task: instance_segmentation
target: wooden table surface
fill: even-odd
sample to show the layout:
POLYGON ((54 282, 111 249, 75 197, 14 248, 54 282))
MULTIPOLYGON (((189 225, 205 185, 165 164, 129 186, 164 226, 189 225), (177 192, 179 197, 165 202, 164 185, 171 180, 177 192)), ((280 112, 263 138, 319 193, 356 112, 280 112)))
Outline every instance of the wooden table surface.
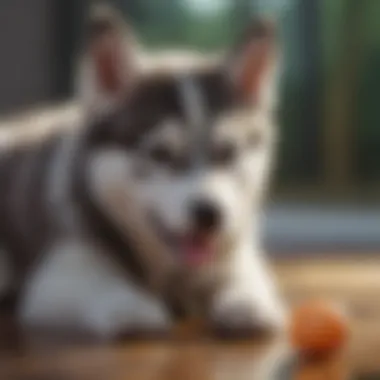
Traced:
POLYGON ((312 297, 328 297, 345 303, 351 316, 352 324, 352 339, 346 350, 334 357, 316 362, 296 362, 282 340, 263 342, 248 341, 240 342, 225 342, 205 335, 197 325, 188 324, 178 327, 171 337, 144 341, 128 340, 117 343, 105 344, 56 340, 52 341, 41 337, 32 337, 22 334, 11 318, 4 315, 0 320, 0 380, 120 380, 124 379, 139 380, 269 380, 273 379, 320 380, 351 379, 353 374, 374 374, 378 369, 378 375, 370 378, 380 380, 380 261, 368 257, 360 262, 355 259, 295 260, 277 263, 275 267, 284 296, 293 303, 312 297), (291 375, 287 375, 287 367, 292 368, 291 375))

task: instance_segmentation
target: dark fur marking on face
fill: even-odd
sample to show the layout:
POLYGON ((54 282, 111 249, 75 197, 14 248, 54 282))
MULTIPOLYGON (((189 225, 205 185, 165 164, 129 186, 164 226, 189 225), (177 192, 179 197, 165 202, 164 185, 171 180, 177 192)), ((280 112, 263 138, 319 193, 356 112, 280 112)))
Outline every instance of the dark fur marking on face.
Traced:
MULTIPOLYGON (((164 121, 172 118, 177 119, 184 128, 189 127, 182 101, 179 86, 179 78, 172 75, 149 76, 141 81, 136 88, 113 115, 98 122, 95 128, 91 128, 91 139, 94 146, 117 146, 132 149, 137 147, 142 138, 152 131, 164 121)), ((232 109, 238 105, 234 90, 220 67, 213 70, 196 72, 192 77, 202 92, 207 112, 207 123, 213 123, 216 118, 224 112, 232 109)))

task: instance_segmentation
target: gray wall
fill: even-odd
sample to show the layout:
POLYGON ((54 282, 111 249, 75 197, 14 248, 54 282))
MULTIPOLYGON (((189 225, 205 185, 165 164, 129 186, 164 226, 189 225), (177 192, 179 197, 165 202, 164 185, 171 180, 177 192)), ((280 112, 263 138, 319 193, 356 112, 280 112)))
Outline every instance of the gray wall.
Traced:
POLYGON ((52 0, 2 0, 0 6, 0 113, 6 113, 33 103, 37 103, 48 99, 52 96, 54 83, 53 76, 52 57, 54 49, 53 42, 54 35, 52 26, 52 0))
POLYGON ((69 96, 71 92, 74 63, 75 51, 80 45, 85 12, 88 6, 88 0, 0 0, 0 114, 9 113, 35 104, 69 96))

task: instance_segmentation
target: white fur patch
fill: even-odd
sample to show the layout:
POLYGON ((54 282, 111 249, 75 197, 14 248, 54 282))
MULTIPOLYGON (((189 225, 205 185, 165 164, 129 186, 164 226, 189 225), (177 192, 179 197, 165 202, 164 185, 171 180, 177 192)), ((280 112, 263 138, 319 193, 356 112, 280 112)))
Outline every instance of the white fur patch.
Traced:
POLYGON ((166 329, 169 325, 169 318, 159 302, 137 288, 129 282, 124 272, 118 267, 102 252, 97 247, 87 245, 79 241, 64 242, 53 248, 29 279, 23 297, 20 312, 21 321, 27 326, 34 327, 47 326, 55 328, 65 328, 88 331, 102 337, 108 338, 121 333, 133 331, 140 328, 147 330, 166 329))
POLYGON ((261 328, 276 331, 283 331, 286 325, 286 312, 277 292, 274 279, 269 269, 265 259, 258 250, 257 252, 249 241, 247 244, 240 247, 229 257, 225 267, 226 271, 227 280, 223 287, 221 287, 217 293, 212 306, 212 317, 214 322, 231 329, 261 328))

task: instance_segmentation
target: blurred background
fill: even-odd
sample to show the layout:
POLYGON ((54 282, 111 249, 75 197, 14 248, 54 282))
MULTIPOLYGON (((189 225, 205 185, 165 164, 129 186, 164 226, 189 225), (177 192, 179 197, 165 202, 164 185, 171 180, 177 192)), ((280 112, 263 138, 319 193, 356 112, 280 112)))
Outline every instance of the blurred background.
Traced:
MULTIPOLYGON (((269 250, 278 253, 328 253, 352 250, 353 254, 361 255, 380 249, 380 22, 380 1, 368 0, 109 0, 123 12, 145 46, 151 49, 178 48, 189 48, 207 52, 220 50, 229 46, 255 15, 269 15, 277 19, 280 26, 284 58, 283 77, 281 85, 281 106, 279 112, 280 144, 274 184, 266 216, 265 233, 269 250)), ((47 103, 67 100, 72 96, 76 54, 81 44, 85 19, 91 0, 1 0, 0 5, 0 115, 10 115, 47 103)))

